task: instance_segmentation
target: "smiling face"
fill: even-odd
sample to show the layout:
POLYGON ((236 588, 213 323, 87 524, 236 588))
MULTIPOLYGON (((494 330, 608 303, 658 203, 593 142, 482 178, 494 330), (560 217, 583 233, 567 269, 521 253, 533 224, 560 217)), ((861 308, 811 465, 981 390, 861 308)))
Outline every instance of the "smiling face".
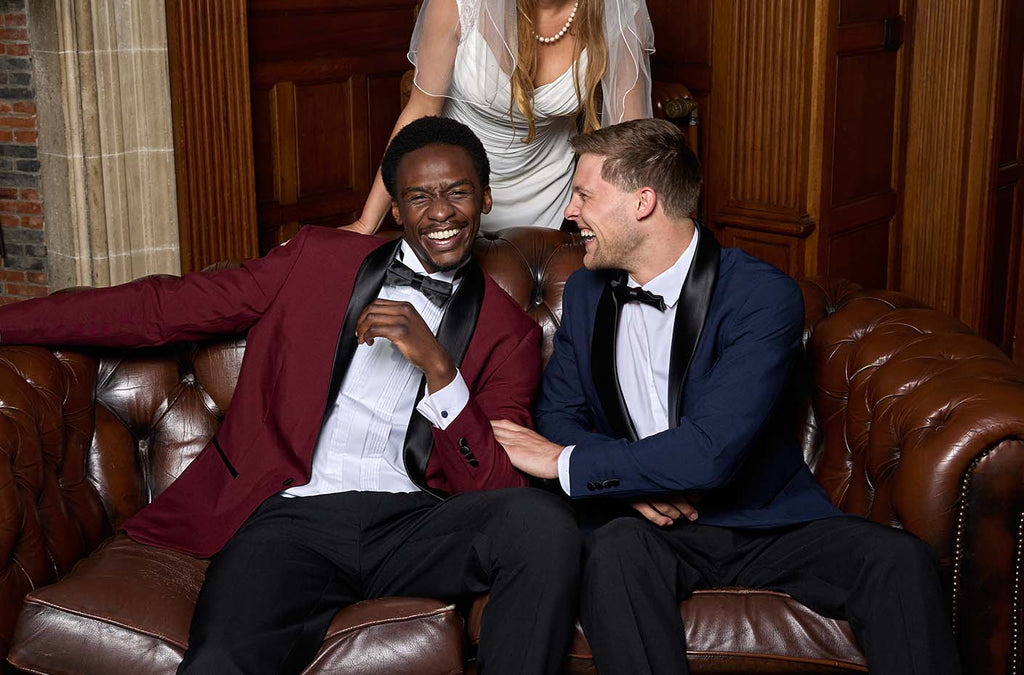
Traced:
POLYGON ((634 215, 635 195, 622 191, 614 185, 604 180, 600 174, 605 158, 592 154, 582 154, 579 160, 573 182, 572 196, 564 214, 566 218, 577 223, 584 241, 585 251, 583 263, 589 269, 618 268, 632 272, 641 246, 643 233, 634 215))
POLYGON ((395 174, 395 193, 392 210, 395 221, 404 228, 404 237, 428 272, 452 270, 461 265, 471 254, 473 242, 479 229, 481 214, 489 212, 492 204, 489 187, 482 186, 471 157, 466 150, 458 146, 443 144, 433 144, 408 153, 398 163, 395 174))

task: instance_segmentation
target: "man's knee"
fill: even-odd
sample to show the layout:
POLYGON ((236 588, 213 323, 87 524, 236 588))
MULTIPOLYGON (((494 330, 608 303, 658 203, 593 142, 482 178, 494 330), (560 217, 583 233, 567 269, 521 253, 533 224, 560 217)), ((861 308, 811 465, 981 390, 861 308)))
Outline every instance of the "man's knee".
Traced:
POLYGON ((499 516, 497 520, 498 527, 506 534, 516 538, 518 546, 524 549, 535 549, 549 556, 579 559, 581 538, 574 514, 564 499, 542 490, 529 488, 504 490, 500 498, 499 516))
POLYGON ((866 536, 862 537, 859 543, 865 571, 878 576, 898 580, 902 583, 912 583, 922 581, 930 584, 937 579, 939 565, 937 555, 931 547, 916 536, 898 529, 872 523, 872 527, 866 536))
POLYGON ((621 517, 610 521, 589 534, 583 543, 585 576, 602 575, 602 571, 611 571, 616 574, 628 573, 631 569, 640 574, 649 573, 651 568, 651 557, 645 553, 649 551, 652 526, 641 518, 621 517))

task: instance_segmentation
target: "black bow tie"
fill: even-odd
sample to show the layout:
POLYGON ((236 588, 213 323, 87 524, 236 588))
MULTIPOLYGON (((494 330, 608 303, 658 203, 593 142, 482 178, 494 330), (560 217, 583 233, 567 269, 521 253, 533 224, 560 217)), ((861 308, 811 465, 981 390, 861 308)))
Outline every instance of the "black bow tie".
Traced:
POLYGON ((395 259, 390 264, 386 271, 385 280, 385 285, 398 286, 409 286, 423 294, 426 298, 438 307, 442 307, 452 294, 453 288, 451 283, 431 278, 426 275, 415 272, 399 260, 395 259))
POLYGON ((610 282, 611 289, 620 304, 632 302, 637 302, 649 305, 661 311, 665 311, 666 305, 663 296, 651 293, 651 292, 640 287, 631 287, 627 285, 625 281, 615 279, 610 282))

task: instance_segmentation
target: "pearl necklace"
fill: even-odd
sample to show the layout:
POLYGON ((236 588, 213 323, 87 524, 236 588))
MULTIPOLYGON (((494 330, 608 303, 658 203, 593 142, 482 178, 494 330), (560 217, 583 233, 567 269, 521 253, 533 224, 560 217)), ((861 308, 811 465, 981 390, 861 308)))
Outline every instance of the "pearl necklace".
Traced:
POLYGON ((538 42, 544 44, 550 44, 558 41, 566 34, 574 19, 578 8, 579 0, 576 0, 573 8, 567 20, 563 26, 554 36, 548 37, 543 37, 534 32, 533 35, 538 42))

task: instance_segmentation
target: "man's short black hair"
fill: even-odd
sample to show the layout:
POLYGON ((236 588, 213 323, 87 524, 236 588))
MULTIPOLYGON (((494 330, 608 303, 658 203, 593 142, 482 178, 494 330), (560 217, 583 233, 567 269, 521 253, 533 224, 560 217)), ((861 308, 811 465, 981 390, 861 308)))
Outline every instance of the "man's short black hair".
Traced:
POLYGON ((469 154, 476 170, 482 188, 489 185, 490 166, 484 147, 478 138, 466 125, 448 118, 429 116, 413 121, 400 130, 391 141, 383 157, 381 168, 383 182, 389 194, 394 198, 396 188, 395 184, 397 168, 402 158, 407 154, 429 145, 442 144, 461 147, 469 154))

